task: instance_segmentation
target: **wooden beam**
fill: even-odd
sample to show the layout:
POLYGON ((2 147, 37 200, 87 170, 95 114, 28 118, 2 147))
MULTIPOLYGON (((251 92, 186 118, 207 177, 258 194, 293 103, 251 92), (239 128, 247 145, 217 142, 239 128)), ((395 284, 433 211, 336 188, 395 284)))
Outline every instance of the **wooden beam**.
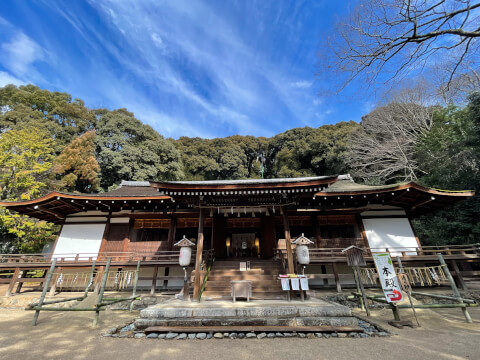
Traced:
POLYGON ((198 300, 200 294, 201 280, 201 267, 203 247, 204 233, 204 214, 203 209, 199 208, 199 223, 198 232, 197 249, 196 253, 195 274, 194 292, 193 296, 194 300, 198 300))
POLYGON ((5 294, 5 297, 9 297, 11 294, 13 290, 14 286, 18 279, 20 272, 20 268, 16 267, 15 270, 10 282, 9 286, 5 294))
POLYGON ((341 293, 342 291, 340 282, 339 277, 337 266, 338 265, 334 262, 332 262, 332 267, 334 275, 336 286, 337 292, 341 293))
POLYGON ((150 295, 154 295, 155 293, 156 284, 157 280, 158 272, 158 265, 154 266, 153 273, 151 289, 150 295))
POLYGON ((283 222, 285 234, 285 238, 287 254, 288 272, 289 274, 293 274, 294 272, 293 255, 291 245, 291 240, 289 223, 288 218, 286 211, 286 210, 285 206, 282 210, 283 220, 283 222))
POLYGON ((414 205, 415 206, 412 206, 410 210, 412 211, 419 207, 420 207, 430 202, 435 200, 435 197, 431 196, 430 198, 414 205))

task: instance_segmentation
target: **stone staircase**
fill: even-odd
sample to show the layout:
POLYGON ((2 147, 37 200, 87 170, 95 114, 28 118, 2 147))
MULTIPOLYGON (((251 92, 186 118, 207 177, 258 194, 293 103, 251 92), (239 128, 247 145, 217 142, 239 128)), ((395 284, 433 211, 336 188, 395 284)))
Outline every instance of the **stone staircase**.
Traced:
POLYGON ((284 272, 280 261, 270 260, 246 259, 233 259, 227 260, 215 261, 210 272, 202 298, 221 299, 231 299, 231 289, 230 282, 233 280, 252 280, 252 299, 257 300, 282 300, 286 299, 286 293, 282 291, 280 280, 278 280, 278 275, 284 272), (250 269, 245 271, 240 271, 240 262, 246 262, 248 260, 250 264, 250 269))

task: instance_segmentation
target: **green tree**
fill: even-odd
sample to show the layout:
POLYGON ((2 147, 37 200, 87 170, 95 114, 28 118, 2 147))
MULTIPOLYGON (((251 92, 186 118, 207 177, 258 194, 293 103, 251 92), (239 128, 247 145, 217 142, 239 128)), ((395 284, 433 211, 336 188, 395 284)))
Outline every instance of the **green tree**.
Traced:
POLYGON ((133 114, 124 109, 110 111, 102 111, 99 116, 95 141, 97 158, 101 171, 101 186, 106 189, 125 180, 174 180, 182 178, 183 174, 180 154, 171 141, 162 137, 151 127, 143 124, 135 118, 133 114))
POLYGON ((82 100, 78 99, 73 99, 70 94, 45 90, 33 85, 18 86, 8 85, 0 89, 0 132, 11 130, 33 127, 40 129, 47 129, 55 140, 55 151, 58 155, 68 143, 86 131, 94 129, 97 119, 94 111, 87 108, 82 100))
POLYGON ((425 185, 436 188, 454 190, 476 190, 475 196, 448 209, 429 215, 424 216, 413 222, 420 237, 424 243, 433 245, 477 243, 480 241, 480 199, 479 195, 480 189, 480 134, 479 130, 480 118, 480 92, 469 95, 469 104, 464 108, 452 106, 436 112, 430 133, 419 145, 417 151, 418 160, 426 171, 426 175, 420 178, 420 182, 425 185))
MULTIPOLYGON (((51 174, 52 160, 54 155, 53 144, 50 134, 34 127, 21 130, 12 130, 2 134, 0 138, 0 175, 1 199, 9 201, 26 200, 45 194, 51 182, 51 174)), ((0 232, 7 235, 5 240, 9 245, 5 247, 18 251, 27 252, 40 250, 47 241, 52 240, 55 227, 51 224, 21 215, 12 213, 4 208, 0 208, 0 232)))
POLYGON ((99 177, 100 167, 95 157, 95 131, 89 131, 78 137, 69 144, 55 160, 54 172, 61 176, 61 188, 65 187, 69 191, 75 191, 85 193, 93 192, 98 190, 100 183, 99 177))
POLYGON ((334 125, 327 125, 317 128, 312 128, 308 127, 291 129, 281 134, 277 135, 269 140, 267 156, 267 165, 268 177, 286 177, 334 175, 341 173, 348 172, 347 162, 348 144, 351 133, 361 127, 356 123, 351 121, 349 122, 341 122, 334 125))

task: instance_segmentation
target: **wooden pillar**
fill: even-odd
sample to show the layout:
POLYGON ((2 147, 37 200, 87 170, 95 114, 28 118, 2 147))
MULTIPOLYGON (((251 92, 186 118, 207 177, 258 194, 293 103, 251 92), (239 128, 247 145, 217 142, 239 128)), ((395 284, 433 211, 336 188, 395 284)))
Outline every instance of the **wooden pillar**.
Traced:
MULTIPOLYGON (((20 293, 21 290, 23 286, 23 281, 19 281, 17 285, 17 287, 15 293, 20 293)), ((28 272, 28 270, 21 270, 20 279, 24 278, 28 272)))
POLYGON ((337 292, 342 292, 341 286, 338 273, 337 264, 333 262, 332 265, 332 267, 334 275, 336 286, 337 292))
POLYGON ((59 267, 57 270, 57 274, 52 278, 53 281, 51 286, 50 289, 49 296, 54 296, 56 291, 56 287, 60 274, 59 276, 58 272, 61 272, 62 268, 63 267, 59 267))
POLYGON ((356 219, 359 231, 365 247, 367 249, 369 249, 369 245, 368 240, 366 236, 365 229, 363 223, 362 218, 360 214, 356 214, 356 219))
POLYGON ((287 253, 288 273, 293 275, 294 271, 293 256, 291 244, 290 230, 287 213, 286 212, 286 208, 282 209, 283 220, 285 235, 285 240, 287 253))
POLYGON ((460 270, 456 261, 452 259, 451 263, 452 267, 455 272, 456 277, 458 282, 458 284, 462 290, 467 290, 467 287, 463 278, 460 272, 460 270))
POLYGON ((10 282, 9 286, 6 291, 5 296, 8 297, 10 296, 13 290, 14 286, 18 279, 20 272, 20 268, 16 267, 18 268, 15 268, 14 273, 10 282))
POLYGON ((173 245, 175 241, 176 227, 176 218, 172 217, 171 219, 168 236, 168 244, 169 250, 171 250, 173 249, 173 245))
POLYGON ((156 286, 158 271, 158 267, 159 266, 155 265, 153 270, 153 274, 152 281, 151 290, 150 294, 153 295, 155 294, 155 290, 156 286))
POLYGON ((194 295, 193 293, 194 300, 198 300, 200 294, 201 282, 201 267, 203 247, 204 233, 204 214, 202 209, 200 207, 199 212, 199 220, 198 235, 196 255, 195 272, 194 295))
POLYGON ((314 235, 316 240, 316 247, 319 248, 321 247, 321 237, 320 230, 319 228, 317 215, 312 215, 311 217, 311 221, 312 227, 314 231, 314 235))
POLYGON ((167 289, 168 287, 168 278, 167 278, 169 275, 169 269, 170 269, 169 267, 165 267, 164 276, 163 289, 167 289))

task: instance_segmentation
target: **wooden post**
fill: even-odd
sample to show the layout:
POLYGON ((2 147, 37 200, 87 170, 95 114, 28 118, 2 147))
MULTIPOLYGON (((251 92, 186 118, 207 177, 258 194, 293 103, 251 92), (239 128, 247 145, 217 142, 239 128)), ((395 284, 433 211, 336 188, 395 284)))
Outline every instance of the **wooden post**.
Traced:
POLYGON ((153 295, 155 294, 155 290, 156 286, 158 271, 158 267, 159 266, 155 265, 154 268, 152 280, 151 290, 150 294, 153 295))
POLYGON ((367 237, 365 231, 362 218, 360 214, 357 214, 356 217, 357 223, 360 233, 362 239, 364 243, 365 248, 368 249, 369 249, 369 245, 367 237))
POLYGON ((184 267, 184 279, 183 296, 183 300, 189 300, 189 292, 188 275, 188 267, 184 267))
POLYGON ((110 269, 111 257, 109 257, 107 261, 107 262, 104 273, 97 303, 97 308, 95 312, 95 316, 93 322, 93 326, 94 328, 97 324, 100 311, 100 307, 98 305, 102 303, 106 284, 107 282, 109 270, 110 269))
POLYGON ((171 250, 173 249, 173 245, 175 241, 176 225, 176 218, 172 216, 170 221, 170 225, 168 235, 168 246, 169 250, 171 250))
POLYGON ((137 285, 139 277, 140 268, 141 264, 141 260, 138 260, 137 263, 136 271, 133 288, 132 293, 132 301, 130 304, 129 309, 130 313, 133 309, 134 302, 136 294, 137 285))
POLYGON ((163 288, 164 290, 168 288, 168 279, 170 267, 165 267, 164 276, 165 277, 163 281, 163 288))
POLYGON ((282 209, 283 220, 285 235, 285 240, 287 253, 288 273, 293 275, 294 271, 293 256, 291 244, 290 230, 287 213, 286 212, 286 208, 282 209))
POLYGON ((93 260, 93 261, 90 273, 88 282, 86 286, 84 294, 84 298, 86 298, 88 295, 89 289, 93 280, 94 272, 95 270, 96 260, 93 260))
MULTIPOLYGON (((40 299, 38 305, 37 303, 37 307, 41 307, 43 304, 48 288, 50 282, 53 275, 53 273, 55 269, 57 259, 55 258, 54 258, 46 279, 40 299)), ((37 325, 37 321, 39 316, 40 310, 36 310, 34 316, 32 323, 33 327, 37 325)))
POLYGON ((60 274, 58 274, 58 272, 62 270, 62 267, 58 267, 60 268, 57 268, 57 274, 54 278, 53 281, 51 288, 50 286, 49 296, 54 296, 56 291, 57 284, 60 274))
POLYGON ((201 283, 201 267, 203 247, 204 233, 203 234, 204 228, 204 214, 202 209, 200 207, 199 212, 199 220, 198 235, 196 255, 195 271, 195 275, 194 292, 193 297, 195 301, 199 300, 200 291, 201 283))
POLYGON ((337 264, 334 262, 332 262, 332 267, 334 275, 336 286, 337 292, 341 293, 342 291, 340 282, 337 268, 337 264))
POLYGON ((18 279, 20 272, 20 268, 16 267, 18 268, 15 268, 14 273, 10 282, 9 286, 6 291, 5 296, 8 297, 10 296, 13 290, 14 286, 18 279))
POLYGON ((358 279, 360 274, 358 274, 355 267, 352 267, 354 278, 356 285, 357 293, 361 293, 363 297, 359 298, 361 310, 365 310, 363 298, 365 294, 362 292, 361 292, 359 283, 358 279))
MULTIPOLYGON (((23 286, 23 281, 20 280, 17 285, 17 289, 16 287, 15 293, 20 293, 21 290, 23 286)), ((24 277, 26 277, 26 275, 28 272, 28 270, 21 270, 20 279, 24 277)))
POLYGON ((101 266, 97 275, 95 278, 95 284, 94 293, 97 294, 99 293, 100 287, 100 279, 102 279, 105 267, 103 266, 101 266))
MULTIPOLYGON (((458 303, 463 304, 463 301, 461 296, 457 288, 454 280, 449 270, 441 253, 437 253, 438 258, 441 264, 445 274, 446 275, 451 287, 455 297, 457 298, 458 303)), ((467 323, 471 323, 472 321, 471 317, 470 316, 466 307, 461 307, 462 311, 466 319, 467 323)))
POLYGON ((460 272, 457 262, 454 260, 451 261, 451 262, 453 269, 455 272, 457 280, 459 285, 462 290, 467 290, 467 287, 463 278, 460 272))
POLYGON ((316 243, 316 247, 319 248, 321 247, 321 235, 318 223, 318 220, 317 215, 312 215, 311 218, 311 223, 314 230, 314 232, 316 243))
POLYGON ((362 280, 360 274, 359 266, 357 264, 355 267, 355 270, 360 288, 362 294, 363 302, 365 305, 365 309, 367 316, 370 316, 369 307, 368 309, 368 304, 364 288, 362 280))

